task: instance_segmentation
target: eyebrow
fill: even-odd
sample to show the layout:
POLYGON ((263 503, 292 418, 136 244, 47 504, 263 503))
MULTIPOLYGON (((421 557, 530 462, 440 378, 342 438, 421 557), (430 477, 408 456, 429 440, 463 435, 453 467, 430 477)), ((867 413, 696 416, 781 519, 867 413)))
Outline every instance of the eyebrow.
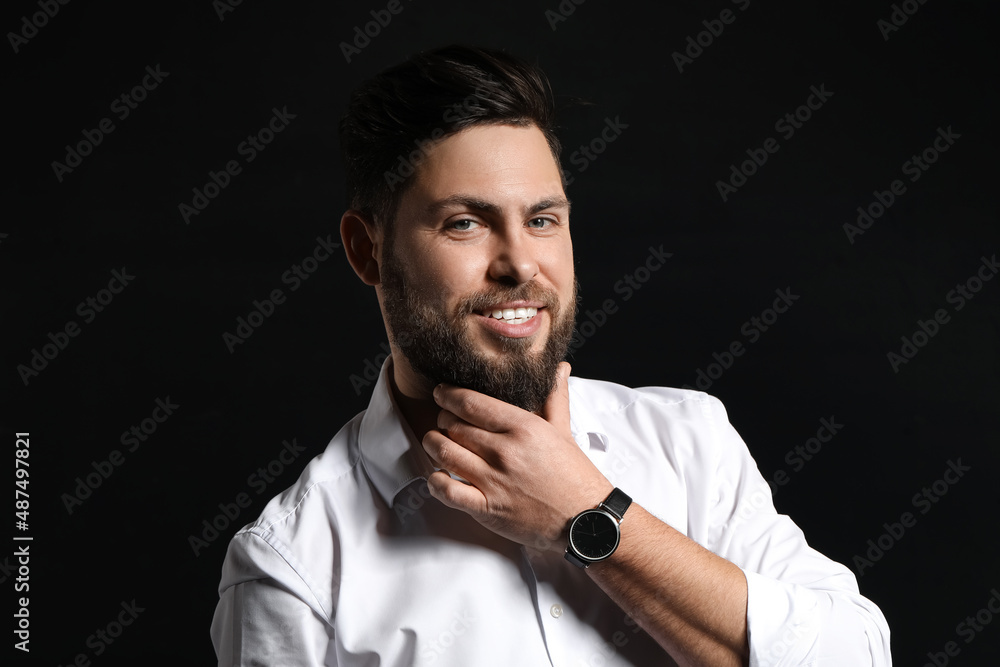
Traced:
MULTIPOLYGON (((456 194, 431 203, 427 208, 427 213, 432 215, 438 213, 447 208, 459 207, 471 209, 491 215, 501 215, 501 208, 494 203, 469 195, 456 194)), ((549 197, 541 200, 524 208, 522 213, 527 216, 552 208, 565 207, 568 211, 571 205, 569 200, 564 197, 549 197)))

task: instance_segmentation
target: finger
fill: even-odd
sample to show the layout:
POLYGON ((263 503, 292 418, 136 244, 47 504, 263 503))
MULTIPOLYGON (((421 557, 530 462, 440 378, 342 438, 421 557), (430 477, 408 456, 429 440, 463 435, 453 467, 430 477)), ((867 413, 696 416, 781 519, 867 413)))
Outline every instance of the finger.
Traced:
POLYGON ((522 417, 523 410, 487 395, 465 388, 442 384, 435 387, 433 394, 436 403, 444 409, 449 411, 470 424, 494 433, 505 432, 522 417))
POLYGON ((486 507, 486 498, 480 490, 472 485, 468 485, 454 479, 446 471, 436 471, 427 478, 428 488, 431 495, 447 506, 464 511, 475 517, 484 514, 486 507))
POLYGON ((441 410, 438 415, 437 426, 448 438, 487 461, 493 460, 491 454, 495 445, 491 440, 495 434, 489 431, 482 429, 467 422, 448 410, 441 410))
POLYGON ((568 378, 571 372, 571 365, 565 361, 560 363, 557 372, 555 384, 542 409, 541 416, 547 421, 557 428, 560 433, 571 434, 569 403, 568 378))
POLYGON ((422 440, 423 449, 435 463, 437 467, 451 471, 465 479, 473 482, 481 478, 481 472, 488 465, 477 455, 468 449, 437 430, 432 429, 426 433, 422 440))

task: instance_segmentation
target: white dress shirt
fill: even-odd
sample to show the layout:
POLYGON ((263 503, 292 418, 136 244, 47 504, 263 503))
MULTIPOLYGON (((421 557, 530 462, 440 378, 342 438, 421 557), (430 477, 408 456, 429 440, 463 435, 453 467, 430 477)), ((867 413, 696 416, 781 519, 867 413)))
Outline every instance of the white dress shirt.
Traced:
MULTIPOLYGON (((296 483, 268 504, 259 519, 236 533, 228 548, 211 635, 221 665, 404 667, 414 665, 477 667, 576 667, 676 665, 583 571, 556 554, 512 543, 488 531, 463 512, 445 507, 428 495, 425 478, 433 468, 396 405, 387 378, 392 359, 386 360, 368 408, 343 427, 322 453, 310 462, 296 483)), ((569 378, 571 425, 574 438, 604 475, 649 512, 744 571, 748 585, 748 634, 752 667, 798 665, 839 667, 890 666, 889 631, 880 609, 860 595, 853 573, 809 547, 797 525, 773 508, 770 490, 718 399, 700 392, 659 387, 632 389, 608 382, 569 378)))

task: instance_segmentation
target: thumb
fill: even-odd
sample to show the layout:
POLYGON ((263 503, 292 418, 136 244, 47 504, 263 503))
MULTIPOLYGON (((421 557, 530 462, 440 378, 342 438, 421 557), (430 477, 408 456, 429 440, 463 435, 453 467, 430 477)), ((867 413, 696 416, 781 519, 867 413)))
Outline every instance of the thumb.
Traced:
POLYGON ((541 411, 541 416, 547 421, 557 428, 560 433, 571 434, 568 385, 568 378, 571 372, 571 365, 563 360, 558 366, 555 383, 541 411))

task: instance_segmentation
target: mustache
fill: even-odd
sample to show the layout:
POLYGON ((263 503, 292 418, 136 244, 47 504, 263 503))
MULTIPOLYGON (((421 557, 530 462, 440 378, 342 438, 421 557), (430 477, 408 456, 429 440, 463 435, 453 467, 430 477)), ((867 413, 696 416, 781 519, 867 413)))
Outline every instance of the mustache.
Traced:
POLYGON ((463 299, 459 306, 461 314, 469 314, 489 308, 498 302, 515 301, 537 301, 543 303, 545 307, 551 308, 558 305, 559 301, 558 295, 554 290, 544 287, 536 282, 533 281, 516 286, 510 287, 499 287, 474 293, 463 299))

